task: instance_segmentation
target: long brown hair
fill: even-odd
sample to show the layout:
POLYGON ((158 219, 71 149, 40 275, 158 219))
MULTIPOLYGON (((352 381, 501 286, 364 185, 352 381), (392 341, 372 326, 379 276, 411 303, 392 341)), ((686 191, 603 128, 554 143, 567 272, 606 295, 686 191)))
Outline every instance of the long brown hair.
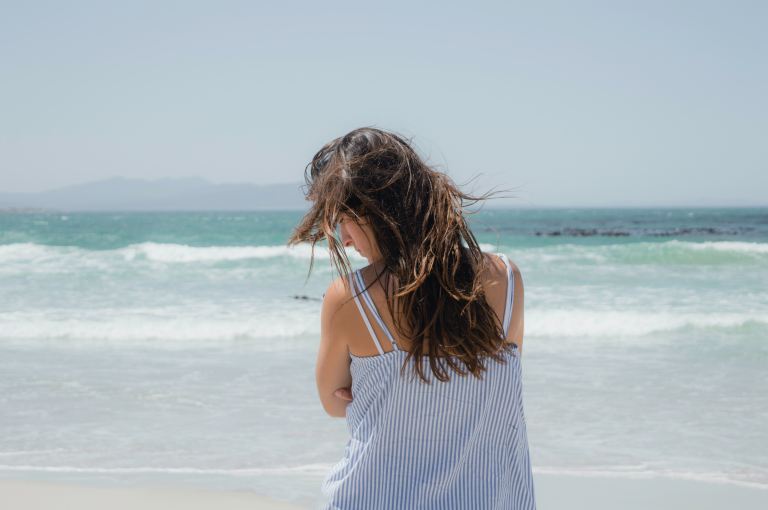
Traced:
POLYGON ((440 382, 450 379, 446 367, 462 375, 469 373, 479 378, 485 369, 484 358, 489 357, 503 363, 503 350, 511 347, 503 337, 502 321, 486 300, 480 277, 488 263, 464 217, 464 207, 488 198, 492 193, 476 196, 461 192, 449 177, 426 164, 401 135, 370 127, 362 127, 331 141, 319 150, 305 169, 306 198, 314 203, 287 241, 290 246, 304 241, 312 244, 312 254, 309 271, 311 275, 315 244, 326 239, 331 259, 339 274, 346 277, 352 270, 342 244, 336 236, 336 226, 344 213, 357 219, 365 218, 374 232, 384 268, 374 281, 387 271, 394 289, 385 291, 387 306, 400 337, 410 339, 410 348, 403 369, 410 359, 415 359, 414 371, 422 380, 427 381, 422 365, 422 357, 427 355, 432 373, 440 382), (397 304, 400 313, 392 313, 397 304))

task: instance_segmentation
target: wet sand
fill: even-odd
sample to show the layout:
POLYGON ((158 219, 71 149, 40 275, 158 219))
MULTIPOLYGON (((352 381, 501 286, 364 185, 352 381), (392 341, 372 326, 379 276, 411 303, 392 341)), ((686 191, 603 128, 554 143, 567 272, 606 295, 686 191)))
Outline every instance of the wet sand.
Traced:
MULTIPOLYGON (((637 479, 539 474, 535 478, 538 510, 641 510, 670 510, 694 508, 698 510, 724 510, 728 509, 753 510, 768 508, 768 490, 734 485, 662 478, 637 479)), ((0 485, 0 508, 11 510, 41 510, 56 509, 101 510, 107 508, 114 510, 167 510, 171 509, 198 510, 208 509, 225 510, 291 510, 317 507, 297 505, 268 498, 247 492, 202 490, 185 488, 127 488, 97 487, 78 484, 42 481, 1 480, 0 485)))

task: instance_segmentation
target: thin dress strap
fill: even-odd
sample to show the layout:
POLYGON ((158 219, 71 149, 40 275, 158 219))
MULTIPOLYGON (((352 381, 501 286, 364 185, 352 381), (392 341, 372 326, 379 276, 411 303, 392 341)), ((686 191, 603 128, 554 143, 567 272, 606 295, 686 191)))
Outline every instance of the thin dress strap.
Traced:
MULTIPOLYGON (((362 290, 362 295, 378 324, 392 344, 394 350, 399 350, 395 340, 383 321, 367 290, 365 289, 365 285, 360 270, 359 270, 354 273, 358 280, 359 285, 362 290)), ((380 346, 377 339, 377 346, 380 347, 380 346)))
MULTIPOLYGON (((368 330, 374 342, 379 354, 384 354, 384 352, 377 337, 365 312, 361 304, 355 289, 353 274, 350 274, 349 277, 350 288, 356 304, 368 330)), ((357 272, 354 273, 356 276, 357 272)))
POLYGON ((505 263, 507 270, 507 284, 506 303, 503 322, 504 339, 507 337, 511 319, 511 313, 514 296, 514 275, 509 261, 506 255, 502 253, 496 253, 505 263))

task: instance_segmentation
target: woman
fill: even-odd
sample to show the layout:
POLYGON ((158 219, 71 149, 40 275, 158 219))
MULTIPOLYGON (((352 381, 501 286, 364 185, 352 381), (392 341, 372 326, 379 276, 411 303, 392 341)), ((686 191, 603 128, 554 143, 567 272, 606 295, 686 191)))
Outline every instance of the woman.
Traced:
POLYGON ((446 175, 431 169, 400 135, 372 128, 360 128, 328 143, 315 155, 305 175, 312 207, 289 239, 289 244, 313 243, 326 238, 333 263, 341 276, 326 289, 321 312, 321 338, 316 367, 316 381, 321 402, 328 415, 346 418, 350 436, 342 459, 334 466, 322 485, 329 500, 327 509, 529 509, 536 508, 522 398, 520 358, 523 338, 523 283, 518 267, 502 254, 482 253, 462 214, 463 202, 483 200, 460 192, 446 175), (353 246, 370 264, 353 273, 343 248, 353 246))

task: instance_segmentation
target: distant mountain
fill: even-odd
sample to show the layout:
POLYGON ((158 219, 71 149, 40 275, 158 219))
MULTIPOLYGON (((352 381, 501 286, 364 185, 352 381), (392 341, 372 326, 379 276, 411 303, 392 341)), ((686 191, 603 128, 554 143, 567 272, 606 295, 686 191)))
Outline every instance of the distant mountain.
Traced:
POLYGON ((201 178, 164 178, 151 180, 116 177, 107 179, 63 187, 36 193, 0 193, 0 209, 50 209, 72 211, 101 211, 105 210, 136 211, 205 210, 244 210, 285 209, 302 210, 308 207, 299 182, 282 184, 258 185, 251 183, 213 183, 201 178))

